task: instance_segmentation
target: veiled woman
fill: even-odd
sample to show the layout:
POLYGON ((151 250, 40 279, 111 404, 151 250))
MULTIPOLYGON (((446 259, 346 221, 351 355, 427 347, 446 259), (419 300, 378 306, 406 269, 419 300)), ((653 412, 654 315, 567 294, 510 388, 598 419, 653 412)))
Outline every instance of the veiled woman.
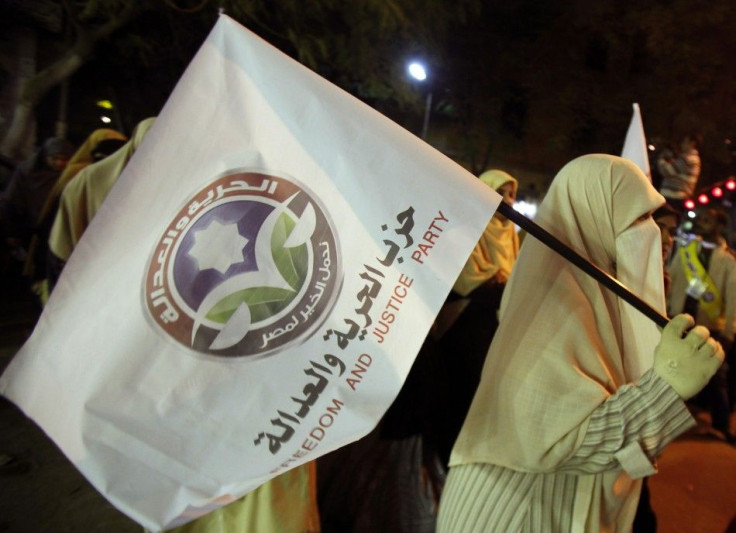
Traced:
MULTIPOLYGON (((683 335, 695 322, 687 315, 678 315, 660 332, 655 324, 596 281, 538 241, 526 239, 502 300, 500 325, 489 350, 479 386, 451 456, 449 474, 440 505, 437 531, 553 531, 630 531, 643 477, 656 473, 655 458, 668 443, 695 423, 683 402, 703 387, 723 361, 723 350, 700 325, 683 335)), ((635 164, 618 157, 591 154, 571 161, 557 174, 535 218, 541 226, 621 282, 660 312, 664 312, 662 258, 659 231, 650 214, 665 201, 635 164)))

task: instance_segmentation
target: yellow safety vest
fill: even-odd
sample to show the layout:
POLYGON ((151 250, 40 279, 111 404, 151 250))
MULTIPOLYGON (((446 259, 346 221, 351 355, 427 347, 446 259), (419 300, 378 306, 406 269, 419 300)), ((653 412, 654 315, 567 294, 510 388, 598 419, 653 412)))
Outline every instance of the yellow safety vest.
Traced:
POLYGON ((699 308, 705 312, 711 320, 715 320, 720 316, 722 304, 720 292, 704 267, 698 256, 699 243, 698 239, 694 239, 685 246, 680 247, 679 253, 688 283, 688 294, 698 300, 699 304, 699 308))

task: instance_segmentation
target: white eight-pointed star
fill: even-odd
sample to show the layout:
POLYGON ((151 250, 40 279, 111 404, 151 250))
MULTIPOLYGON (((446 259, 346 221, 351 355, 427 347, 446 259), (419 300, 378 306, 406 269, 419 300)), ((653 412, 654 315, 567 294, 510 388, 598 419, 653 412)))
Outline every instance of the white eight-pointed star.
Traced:
POLYGON ((214 220, 206 227, 196 232, 194 236, 195 243, 188 254, 195 259, 200 270, 213 268, 222 273, 226 272, 232 265, 243 262, 243 249, 249 241, 239 233, 236 224, 222 224, 219 220, 214 220))

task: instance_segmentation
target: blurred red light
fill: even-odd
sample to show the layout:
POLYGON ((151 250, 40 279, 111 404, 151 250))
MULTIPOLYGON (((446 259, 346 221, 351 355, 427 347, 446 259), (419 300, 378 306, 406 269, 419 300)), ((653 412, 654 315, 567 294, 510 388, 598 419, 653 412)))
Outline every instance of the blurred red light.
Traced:
POLYGON ((707 194, 700 194, 698 197, 698 202, 702 204, 708 204, 709 202, 709 198, 707 194))
POLYGON ((723 189, 720 188, 720 187, 716 187, 712 189, 711 193, 713 197, 719 198, 723 196, 723 189))
POLYGON ((695 208, 695 203, 693 200, 689 199, 684 202, 685 209, 686 208, 690 210, 691 210, 695 208))
POLYGON ((727 189, 732 191, 736 189, 736 180, 732 178, 729 178, 725 183, 726 190, 727 189))

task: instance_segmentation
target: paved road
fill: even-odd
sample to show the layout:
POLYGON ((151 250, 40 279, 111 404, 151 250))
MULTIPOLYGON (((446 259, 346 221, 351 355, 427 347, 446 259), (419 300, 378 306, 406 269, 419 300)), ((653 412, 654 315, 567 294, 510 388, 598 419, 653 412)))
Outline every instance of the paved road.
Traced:
MULTIPOLYGON (((658 518, 659 532, 664 533, 736 533, 736 447, 729 445, 715 437, 711 432, 709 415, 694 408, 693 410, 699 425, 667 447, 659 462, 659 473, 649 480, 652 497, 652 505, 658 518)), ((736 428, 736 416, 732 416, 732 428, 736 428)))
MULTIPOLYGON (((0 468, 0 533, 141 533, 142 528, 111 506, 79 473, 46 435, 6 399, 0 397, 0 463, 5 453, 17 457, 20 461, 0 468)), ((38 311, 26 288, 17 277, 4 277, 0 282, 0 369, 4 369, 30 333, 35 323, 38 311)))
MULTIPOLYGON (((110 505, 77 471, 40 429, 8 401, 0 398, 0 453, 10 453, 28 462, 31 469, 14 473, 10 467, 0 468, 0 533, 117 533, 142 532, 140 527, 110 505)), ((699 426, 670 445, 659 462, 660 472, 650 480, 652 504, 658 517, 660 533, 736 533, 736 449, 709 435, 707 413, 695 412, 699 426)), ((0 370, 5 367, 30 332, 36 319, 36 310, 21 284, 4 282, 0 288, 0 370)), ((736 428, 736 415, 731 426, 736 428)))

